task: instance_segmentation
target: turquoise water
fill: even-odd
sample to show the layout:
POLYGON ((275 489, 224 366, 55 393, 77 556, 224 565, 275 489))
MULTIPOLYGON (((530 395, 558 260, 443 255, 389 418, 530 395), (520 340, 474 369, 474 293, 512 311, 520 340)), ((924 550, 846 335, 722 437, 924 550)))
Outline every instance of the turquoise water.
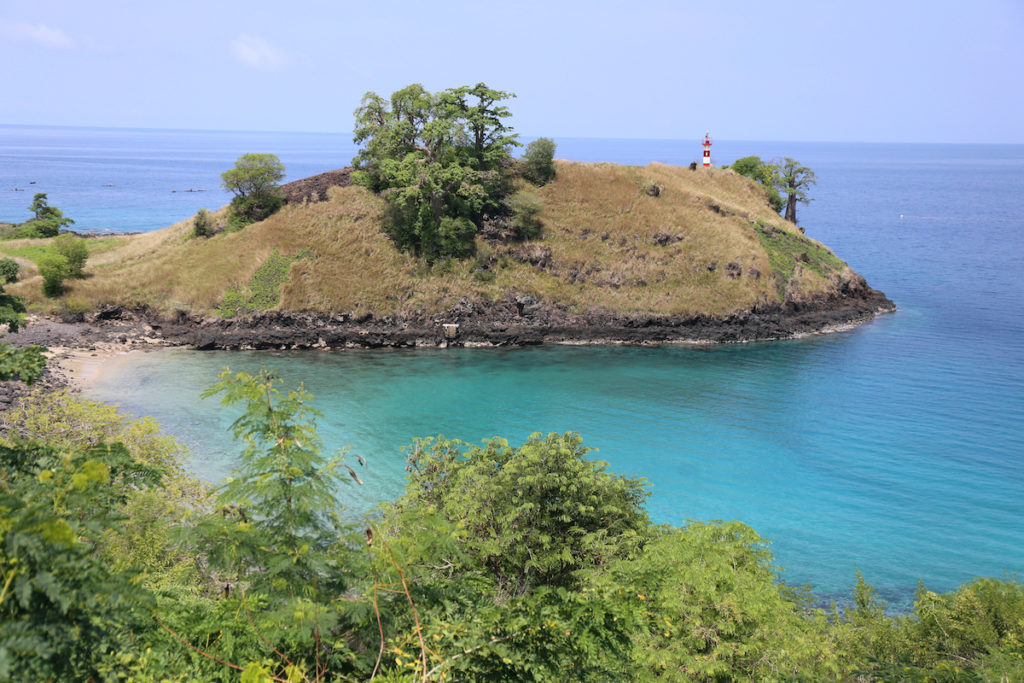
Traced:
MULTIPOLYGON (((89 389, 89 395, 118 402, 135 414, 152 414, 194 450, 194 471, 214 481, 229 471, 237 451, 225 432, 232 418, 211 399, 197 399, 222 365, 255 370, 262 362, 317 394, 328 448, 350 445, 368 460, 363 486, 341 493, 357 513, 401 491, 404 469, 403 443, 436 432, 470 441, 497 435, 520 441, 533 431, 578 431, 617 472, 646 477, 651 484, 650 513, 657 521, 679 523, 687 519, 742 519, 769 539, 788 580, 810 584, 823 599, 846 595, 857 568, 897 605, 906 605, 919 579, 941 591, 973 576, 1024 571, 1024 173, 1024 146, 888 145, 722 141, 714 149, 718 164, 749 154, 794 156, 819 174, 812 205, 801 208, 801 223, 898 304, 901 310, 847 333, 784 342, 705 348, 556 347, 521 349, 266 353, 142 353, 89 389)), ((695 142, 570 140, 559 140, 559 157, 643 164, 651 159, 685 164, 700 154, 695 142)), ((94 189, 78 188, 83 210, 99 217, 97 225, 167 224, 169 212, 195 210, 146 199, 152 191, 141 187, 129 209, 103 203, 94 189)), ((247 151, 274 151, 272 143, 307 149, 304 158, 317 171, 337 167, 343 136, 246 135, 247 151)), ((196 134, 157 132, 160 143, 186 158, 195 152, 196 134)), ((19 160, 33 158, 32 136, 27 134, 0 173, 28 177, 19 160)), ((139 138, 109 131, 101 161, 139 138)), ((145 162, 152 150, 140 149, 150 188, 160 186, 160 162, 145 162)), ((209 134, 207 148, 227 150, 237 134, 209 134)), ((89 172, 85 159, 67 161, 67 177, 89 172)))

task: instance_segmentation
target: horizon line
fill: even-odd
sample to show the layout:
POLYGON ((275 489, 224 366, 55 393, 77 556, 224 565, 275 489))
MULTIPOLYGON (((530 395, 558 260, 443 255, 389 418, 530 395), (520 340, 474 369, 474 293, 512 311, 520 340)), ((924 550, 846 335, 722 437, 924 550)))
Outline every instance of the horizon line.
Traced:
MULTIPOLYGON (((253 129, 190 128, 167 128, 144 126, 116 126, 49 124, 0 123, 0 128, 40 128, 152 132, 243 134, 331 135, 352 135, 351 131, 308 131, 253 129)), ((717 138, 721 141, 736 142, 773 142, 796 143, 837 144, 878 144, 901 145, 985 145, 989 146, 1010 145, 1022 146, 1024 142, 919 141, 810 139, 717 138)), ((689 141, 689 138, 576 136, 568 135, 543 135, 537 136, 521 134, 524 139, 535 139, 541 137, 570 140, 679 141, 689 141)), ((694 139, 698 139, 702 136, 698 135, 694 139)))

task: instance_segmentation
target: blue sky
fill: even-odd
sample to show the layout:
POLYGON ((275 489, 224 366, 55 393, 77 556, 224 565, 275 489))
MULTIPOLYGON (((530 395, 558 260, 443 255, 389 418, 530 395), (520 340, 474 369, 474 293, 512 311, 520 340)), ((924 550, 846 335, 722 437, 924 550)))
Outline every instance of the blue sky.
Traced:
POLYGON ((931 1, 818 0, 667 2, 460 2, 226 1, 122 2, 66 0, 4 0, 0 5, 0 67, 3 71, 0 123, 129 127, 337 132, 351 130, 353 110, 368 89, 384 94, 417 81, 431 90, 479 82, 515 93, 513 126, 525 136, 692 139, 708 129, 719 139, 836 141, 1024 143, 1024 4, 1021 0, 931 1))

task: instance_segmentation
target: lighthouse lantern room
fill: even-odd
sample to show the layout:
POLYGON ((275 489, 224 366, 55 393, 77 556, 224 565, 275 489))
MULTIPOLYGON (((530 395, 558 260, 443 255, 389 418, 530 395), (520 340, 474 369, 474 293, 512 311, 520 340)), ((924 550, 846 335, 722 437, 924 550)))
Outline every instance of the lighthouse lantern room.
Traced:
POLYGON ((712 141, 709 134, 706 131, 703 141, 703 167, 710 168, 711 164, 711 149, 712 141))

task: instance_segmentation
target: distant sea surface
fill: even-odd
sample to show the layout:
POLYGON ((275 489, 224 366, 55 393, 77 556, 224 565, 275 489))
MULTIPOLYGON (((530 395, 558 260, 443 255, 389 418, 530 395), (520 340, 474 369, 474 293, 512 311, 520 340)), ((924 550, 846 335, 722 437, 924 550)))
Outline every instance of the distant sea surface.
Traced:
MULTIPOLYGON (((854 144, 720 141, 711 148, 716 165, 750 154, 794 157, 818 173, 811 205, 800 208, 800 223, 898 304, 900 310, 849 332, 782 342, 710 347, 562 347, 474 350, 201 353, 178 350, 132 356, 88 390, 90 395, 154 417, 193 449, 192 469, 213 481, 228 474, 239 452, 225 431, 234 415, 198 396, 223 365, 252 370, 264 364, 315 392, 327 448, 349 446, 368 459, 363 487, 348 487, 340 495, 356 514, 400 493, 405 472, 401 446, 416 437, 439 433, 473 442, 498 434, 518 442, 534 431, 578 431, 613 471, 649 479, 649 512, 656 521, 679 524, 688 519, 739 519, 769 539, 787 581, 810 584, 822 600, 847 597, 857 569, 898 607, 907 607, 919 578, 932 590, 949 590, 973 576, 1004 576, 1024 570, 1024 146, 854 144)), ((0 126, 0 220, 24 221, 33 192, 42 191, 83 229, 119 232, 156 229, 227 202, 217 177, 243 152, 273 152, 283 159, 290 180, 347 165, 355 150, 348 135, 114 130, 0 126)), ((701 156, 696 134, 692 140, 558 140, 558 157, 581 161, 687 164, 701 156)))

